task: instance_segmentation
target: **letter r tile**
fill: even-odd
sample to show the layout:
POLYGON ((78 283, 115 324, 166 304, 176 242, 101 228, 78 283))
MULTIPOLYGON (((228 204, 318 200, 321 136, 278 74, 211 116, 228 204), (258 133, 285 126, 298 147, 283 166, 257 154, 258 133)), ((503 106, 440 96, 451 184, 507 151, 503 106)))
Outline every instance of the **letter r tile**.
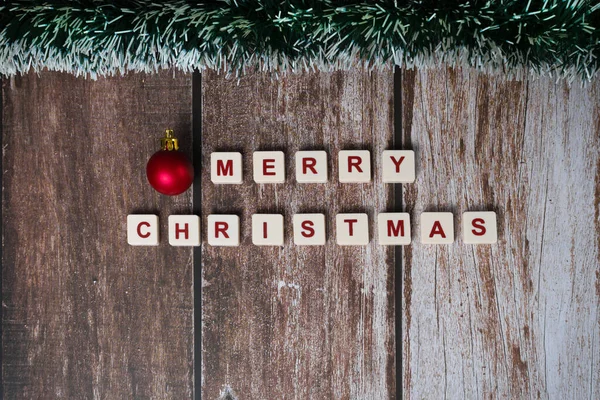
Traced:
POLYGON ((326 183, 328 179, 328 174, 327 153, 324 151, 298 151, 295 156, 296 164, 296 181, 299 183, 326 183))
POLYGON ((344 183, 363 183, 370 182, 371 178, 371 168, 370 151, 366 150, 341 150, 338 155, 339 177, 339 182, 344 183))
POLYGON ((415 158, 414 151, 410 150, 384 150, 382 156, 382 181, 385 183, 413 183, 415 180, 415 158))
POLYGON ((425 212, 421 214, 420 224, 421 222, 421 242, 424 244, 450 244, 454 242, 454 218, 452 213, 448 212, 425 212))
POLYGON ((216 214, 208 215, 207 221, 208 227, 207 226, 208 242, 210 246, 240 246, 240 221, 239 216, 235 215, 216 214))

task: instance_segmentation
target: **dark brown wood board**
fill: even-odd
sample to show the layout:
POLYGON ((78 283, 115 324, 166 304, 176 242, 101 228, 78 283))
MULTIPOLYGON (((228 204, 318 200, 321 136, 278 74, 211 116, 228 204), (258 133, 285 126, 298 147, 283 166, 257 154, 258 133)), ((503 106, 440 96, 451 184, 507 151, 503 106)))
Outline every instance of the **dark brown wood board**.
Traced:
POLYGON ((491 76, 467 70, 438 68, 427 71, 402 71, 402 127, 404 146, 413 148, 417 155, 417 182, 403 186, 405 208, 413 215, 415 232, 419 232, 418 216, 424 211, 454 211, 456 243, 444 246, 420 245, 418 238, 403 250, 402 309, 403 348, 401 385, 404 399, 441 398, 600 398, 600 151, 600 87, 597 81, 583 88, 578 81, 571 85, 545 78, 515 80, 503 75, 491 76), (491 246, 464 245, 461 236, 461 216, 464 211, 495 210, 499 218, 499 243, 491 246))
POLYGON ((188 399, 193 393, 193 314, 192 249, 170 247, 166 238, 166 217, 172 213, 191 213, 191 191, 174 199, 159 195, 146 183, 145 166, 151 154, 158 149, 158 140, 168 126, 174 129, 184 148, 191 149, 191 75, 163 72, 152 75, 137 74, 94 81, 57 73, 30 74, 3 80, 3 92, 2 305, 3 309, 2 380, 5 398, 45 398, 96 399, 154 398, 188 399), (157 247, 130 247, 126 240, 126 217, 128 213, 157 213, 161 219, 161 244, 157 247))
POLYGON ((205 222, 208 214, 237 214, 241 217, 242 245, 236 248, 211 247, 202 242, 202 398, 212 399, 229 394, 241 399, 350 399, 363 398, 384 399, 395 398, 394 249, 377 245, 373 224, 378 212, 389 211, 393 204, 393 185, 381 184, 380 153, 393 145, 393 71, 365 72, 308 73, 276 79, 265 74, 248 75, 238 79, 210 73, 202 75, 202 217, 205 222), (366 149, 372 151, 374 182, 366 184, 342 184, 338 182, 337 156, 340 149, 366 149), (338 212, 365 212, 369 215, 371 243, 367 246, 340 247, 335 242, 334 218, 338 212), (292 215, 304 212, 317 212, 326 214, 328 238, 326 246, 298 247, 292 243, 292 215), (294 174, 294 155, 297 150, 327 150, 330 178, 327 184, 296 184, 294 174), (251 215, 255 213, 280 213, 285 217, 285 246, 279 248, 257 247, 251 243, 251 215), (210 153, 214 151, 241 151, 243 156, 245 178, 243 185, 213 185, 210 180, 210 153), (280 150, 285 152, 286 184, 256 185, 252 179, 252 151, 280 150))

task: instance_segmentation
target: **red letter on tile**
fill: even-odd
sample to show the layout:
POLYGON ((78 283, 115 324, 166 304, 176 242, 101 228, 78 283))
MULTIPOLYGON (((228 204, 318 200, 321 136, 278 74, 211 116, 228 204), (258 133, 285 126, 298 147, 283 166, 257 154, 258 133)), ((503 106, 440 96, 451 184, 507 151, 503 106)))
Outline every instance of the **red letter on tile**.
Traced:
POLYGON ((302 158, 302 168, 303 174, 307 174, 307 170, 309 169, 311 170, 313 174, 317 174, 317 171, 315 167, 316 163, 316 159, 312 157, 302 158))
POLYGON ((223 160, 217 160, 217 175, 220 176, 233 176, 233 160, 227 160, 225 166, 223 160))
POLYGON ((353 230, 353 224, 357 222, 359 220, 355 219, 345 219, 344 222, 349 224, 349 236, 353 236, 354 235, 353 230))
POLYGON ((360 167, 361 162, 362 164, 362 158, 358 156, 348 156, 348 173, 352 173, 352 167, 355 167, 358 172, 362 173, 363 171, 360 167))
POLYGON ((147 238, 150 236, 150 232, 146 232, 146 234, 142 234, 141 229, 142 226, 149 227, 151 226, 150 223, 146 222, 140 222, 137 227, 137 233, 139 237, 143 238, 147 238))
POLYGON ((180 233, 184 233, 184 238, 187 240, 189 238, 188 225, 186 222, 184 225, 185 226, 182 230, 179 226, 179 223, 176 223, 175 226, 175 235, 176 239, 179 239, 179 235, 180 233))
POLYGON ((301 232, 302 236, 303 236, 307 238, 312 237, 315 235, 314 224, 312 221, 304 221, 301 223, 301 227, 306 231, 301 232))
POLYGON ((477 218, 472 221, 472 226, 477 229, 472 229, 472 233, 477 236, 482 236, 486 234, 487 230, 484 225, 485 221, 481 218, 477 218))
POLYGON ((390 157, 396 168, 396 173, 399 173, 400 171, 400 166, 403 161, 404 161, 405 157, 406 156, 401 156, 399 160, 397 160, 394 156, 390 156, 390 157))
POLYGON ((275 159, 264 159, 263 162, 263 175, 266 176, 274 176, 277 174, 273 171, 274 172, 268 172, 267 169, 274 169, 276 165, 272 164, 275 162, 275 159))
POLYGON ((440 221, 435 221, 433 227, 429 236, 431 239, 434 235, 438 234, 442 236, 442 238, 446 238, 445 232, 444 232, 442 227, 440 221))
POLYGON ((217 238, 219 237, 219 233, 222 233, 224 237, 228 239, 230 237, 229 236, 226 231, 229 227, 228 223, 226 222, 215 222, 215 238, 217 238))

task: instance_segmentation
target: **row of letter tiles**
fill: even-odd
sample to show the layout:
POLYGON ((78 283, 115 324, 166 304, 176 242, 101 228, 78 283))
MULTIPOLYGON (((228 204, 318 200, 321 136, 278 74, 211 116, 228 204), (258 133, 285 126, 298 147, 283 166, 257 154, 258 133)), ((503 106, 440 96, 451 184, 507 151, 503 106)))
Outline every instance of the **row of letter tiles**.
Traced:
MULTIPOLYGON (((382 180, 386 183, 413 183, 415 179, 415 158, 413 150, 385 150, 382 155, 382 180)), ((339 181, 343 183, 363 183, 371 181, 371 163, 370 150, 343 150, 338 153, 339 181)), ((300 183, 326 183, 328 179, 328 166, 327 153, 323 151, 299 151, 295 153, 296 181, 300 183)), ((284 153, 280 151, 258 151, 253 153, 253 178, 256 183, 285 183, 285 160, 284 153)), ((241 184, 243 180, 242 153, 236 152, 212 152, 211 157, 211 181, 216 184, 241 184)))
MULTIPOLYGON (((468 244, 493 244, 497 242, 497 221, 495 212, 464 212, 463 217, 463 243, 468 244)), ((449 212, 426 212, 421 214, 421 244, 450 244, 454 242, 454 215, 449 212)), ((378 218, 377 231, 380 245, 409 245, 411 241, 410 217, 408 213, 379 213, 378 218)), ((326 231, 325 214, 294 214, 293 219, 293 239, 295 245, 318 246, 326 244, 326 231)), ((252 244, 260 246, 284 246, 284 216, 279 214, 253 214, 252 219, 252 244)), ((368 245, 369 240, 368 214, 336 214, 336 241, 338 245, 368 245)), ((208 216, 208 244, 212 246, 240 246, 240 220, 237 215, 213 214, 208 216)), ((138 246, 155 246, 159 244, 159 224, 157 215, 133 214, 127 216, 127 237, 129 245, 138 246)), ((173 246, 200 246, 200 218, 195 215, 171 215, 168 219, 169 243, 173 246)))

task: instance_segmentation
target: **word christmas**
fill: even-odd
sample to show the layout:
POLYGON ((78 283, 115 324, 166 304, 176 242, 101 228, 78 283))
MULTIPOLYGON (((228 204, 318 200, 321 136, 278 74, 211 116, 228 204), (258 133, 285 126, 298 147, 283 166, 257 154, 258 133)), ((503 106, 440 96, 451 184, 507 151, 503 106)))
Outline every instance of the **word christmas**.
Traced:
MULTIPOLYGON (((497 242, 497 227, 496 214, 492 212, 464 212, 463 217, 463 243, 468 244, 492 244, 497 242)), ((449 244, 454 242, 454 215, 448 212, 426 212, 421 214, 420 226, 421 242, 425 244, 449 244)), ((379 245, 407 245, 411 243, 410 217, 408 213, 379 213, 377 220, 379 245)), ((295 245, 318 246, 326 244, 326 226, 324 214, 294 214, 293 219, 293 240, 295 245)), ((252 219, 252 244, 259 246, 284 246, 284 216, 279 214, 253 214, 252 219)), ((336 230, 336 240, 338 245, 368 245, 370 240, 367 214, 337 214, 335 222, 336 230)), ((212 246, 240 246, 240 218, 236 215, 226 215, 214 214, 207 217, 208 244, 212 246)), ((129 244, 137 246, 155 246, 159 244, 159 226, 158 215, 133 214, 127 216, 127 235, 129 244)), ((200 218, 195 215, 171 215, 168 220, 169 243, 173 246, 199 246, 201 242, 200 218)))
MULTIPOLYGON (((343 183, 358 183, 371 182, 371 163, 370 150, 343 150, 338 153, 339 181, 343 183)), ((390 183, 412 183, 415 179, 415 161, 414 152, 410 150, 385 150, 382 155, 383 182, 390 183)), ((295 155, 296 179, 297 183, 325 183, 328 179, 328 168, 327 153, 323 151, 298 151, 295 155)), ((283 183, 285 179, 285 170, 284 153, 280 151, 258 151, 253 153, 253 178, 256 183, 283 183)), ((211 157, 211 181, 216 184, 239 184, 243 182, 242 169, 242 154, 237 152, 212 152, 211 157)))

